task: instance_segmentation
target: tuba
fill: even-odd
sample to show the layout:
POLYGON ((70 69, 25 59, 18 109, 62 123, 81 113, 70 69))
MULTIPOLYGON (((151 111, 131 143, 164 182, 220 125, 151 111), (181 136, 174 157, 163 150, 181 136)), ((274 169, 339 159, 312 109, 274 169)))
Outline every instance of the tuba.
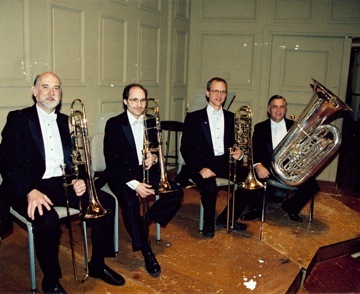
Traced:
POLYGON ((294 124, 287 134, 275 149, 272 155, 271 166, 271 172, 279 181, 289 186, 295 186, 299 185, 315 174, 334 154, 340 146, 341 142, 341 132, 334 126, 326 123, 333 120, 334 115, 344 111, 352 111, 352 109, 320 83, 313 79, 314 85, 312 85, 314 93, 309 103, 300 115, 298 121, 294 121, 294 124))

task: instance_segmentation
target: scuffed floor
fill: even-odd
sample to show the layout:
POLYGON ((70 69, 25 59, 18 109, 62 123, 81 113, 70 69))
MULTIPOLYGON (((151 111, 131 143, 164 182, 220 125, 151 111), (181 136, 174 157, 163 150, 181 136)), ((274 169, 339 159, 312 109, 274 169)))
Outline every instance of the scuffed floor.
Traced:
MULTIPOLYGON (((63 276, 61 283, 69 293, 237 293, 285 293, 302 267, 306 268, 319 247, 358 237, 360 236, 360 214, 340 201, 341 196, 322 192, 316 196, 313 223, 308 223, 309 206, 305 207, 301 213, 304 223, 295 223, 289 220, 278 204, 269 204, 267 208, 266 221, 263 225, 263 238, 260 242, 260 220, 247 222, 248 228, 245 232, 239 233, 235 232, 227 233, 225 229, 217 230, 213 239, 206 239, 198 232, 199 196, 197 190, 185 190, 185 197, 183 205, 173 221, 165 228, 161 228, 161 243, 155 243, 155 226, 151 225, 151 239, 153 250, 163 270, 160 278, 153 278, 146 273, 140 252, 131 252, 131 242, 120 219, 120 251, 116 258, 108 259, 107 264, 125 276, 126 284, 121 287, 107 285, 101 281, 90 278, 83 284, 76 284, 73 279, 71 255, 67 232, 64 225, 60 253, 63 276)), ((16 224, 14 233, 3 241, 0 247, 0 293, 23 293, 29 290, 30 283, 27 247, 27 233, 16 224)), ((81 273, 81 254, 80 231, 75 224, 75 230, 79 231, 75 237, 78 241, 76 245, 78 269, 81 273)), ((226 192, 220 191, 217 208, 219 213, 226 204, 226 192)), ((37 264, 37 283, 41 286, 42 274, 37 264)), ((358 207, 359 198, 353 198, 358 207)))

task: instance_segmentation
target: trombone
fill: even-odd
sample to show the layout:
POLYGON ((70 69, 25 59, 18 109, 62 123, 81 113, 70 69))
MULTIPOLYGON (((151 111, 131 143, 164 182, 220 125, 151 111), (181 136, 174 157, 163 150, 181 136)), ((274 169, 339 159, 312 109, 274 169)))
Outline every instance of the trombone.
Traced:
POLYGON ((74 277, 75 281, 79 283, 82 283, 89 277, 88 260, 89 262, 87 242, 84 241, 86 237, 83 233, 84 265, 83 279, 78 278, 75 256, 74 243, 70 218, 70 210, 68 194, 68 187, 73 185, 66 180, 70 177, 75 177, 76 181, 79 177, 79 166, 84 165, 86 173, 86 180, 85 180, 88 196, 89 194, 89 203, 85 213, 83 212, 81 202, 81 197, 79 197, 79 204, 80 216, 83 222, 84 221, 101 217, 107 215, 111 212, 103 208, 98 199, 94 182, 91 172, 90 141, 88 134, 87 122, 84 103, 79 99, 74 99, 71 105, 71 112, 68 120, 72 145, 72 150, 71 157, 72 157, 74 173, 72 174, 66 174, 66 165, 62 164, 61 166, 63 178, 63 186, 65 191, 70 243, 71 248, 74 277), (81 110, 75 110, 73 106, 77 103, 81 104, 81 110))
POLYGON ((255 175, 253 163, 252 148, 252 112, 249 106, 241 106, 235 113, 234 123, 234 127, 235 143, 233 148, 229 148, 230 155, 229 156, 229 167, 228 190, 228 194, 227 198, 228 202, 227 219, 227 230, 228 232, 233 229, 234 220, 235 202, 235 186, 238 186, 243 189, 250 190, 254 190, 264 188, 264 184, 263 184, 257 179, 255 175), (247 176, 243 182, 236 183, 236 161, 232 159, 231 152, 236 146, 240 148, 244 153, 247 157, 247 164, 248 172, 247 176), (231 187, 231 175, 233 175, 233 180, 234 186, 232 190, 232 221, 230 227, 230 210, 229 206, 230 202, 231 187))
MULTIPOLYGON (((162 150, 162 144, 161 127, 159 111, 159 107, 158 100, 153 98, 147 98, 147 105, 143 113, 144 119, 143 118, 144 126, 144 147, 142 151, 143 159, 143 182, 149 184, 149 169, 147 169, 144 162, 145 162, 148 153, 157 152, 158 154, 158 161, 160 168, 160 178, 158 186, 155 193, 158 194, 165 194, 174 191, 171 186, 168 180, 164 162, 164 158, 162 150), (156 131, 158 147, 150 147, 151 143, 149 139, 149 131, 152 129, 156 131), (153 106, 150 106, 150 102, 154 104, 153 106), (156 122, 150 123, 151 120, 156 122), (151 112, 154 115, 150 115, 151 112)), ((149 199, 140 197, 142 206, 142 214, 144 225, 145 230, 148 238, 149 228, 149 223, 147 218, 148 216, 147 212, 149 208, 149 199)))
MULTIPOLYGON (((165 167, 164 158, 162 150, 162 144, 161 127, 159 111, 159 107, 158 100, 153 98, 147 98, 147 106, 144 112, 144 148, 142 152, 145 160, 147 153, 152 152, 158 152, 158 160, 160 168, 160 179, 159 184, 156 190, 157 193, 162 194, 174 191, 171 186, 168 180, 166 171, 165 167), (156 129, 158 147, 154 148, 150 148, 149 133, 149 129, 156 129), (148 121, 155 120, 155 126, 148 125, 148 121), (153 107, 149 107, 149 103, 151 103, 152 101, 155 105, 153 107), (148 116, 150 111, 153 111, 154 115, 152 116, 148 116)), ((146 174, 144 174, 144 182, 148 182, 148 170, 146 170, 146 174)), ((145 166, 144 169, 145 172, 145 166)))

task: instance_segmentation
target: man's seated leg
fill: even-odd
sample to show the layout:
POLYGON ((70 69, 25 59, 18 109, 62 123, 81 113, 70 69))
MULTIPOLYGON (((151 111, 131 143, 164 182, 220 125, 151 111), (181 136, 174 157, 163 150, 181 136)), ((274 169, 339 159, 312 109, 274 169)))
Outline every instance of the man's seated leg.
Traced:
POLYGON ((246 230, 247 226, 246 224, 237 221, 237 220, 248 204, 249 200, 248 198, 249 194, 247 190, 239 189, 236 190, 235 197, 234 220, 234 224, 232 224, 233 201, 233 198, 231 197, 229 202, 230 204, 229 206, 227 205, 219 216, 217 217, 216 222, 216 227, 219 228, 227 228, 228 210, 228 206, 229 208, 229 226, 230 226, 236 231, 242 231, 246 230))
POLYGON ((97 194, 99 201, 104 208, 108 211, 107 215, 97 218, 91 220, 91 225, 92 255, 91 260, 89 263, 89 275, 94 278, 99 278, 109 284, 120 286, 125 284, 125 279, 121 275, 110 268, 105 263, 105 257, 113 257, 115 254, 113 237, 114 223, 114 217, 111 212, 115 212, 115 201, 112 196, 102 191, 98 191, 97 194))
POLYGON ((241 216, 241 220, 248 221, 254 220, 259 218, 261 217, 262 207, 262 203, 264 194, 264 190, 262 189, 256 189, 258 190, 248 191, 249 198, 248 196, 248 203, 249 203, 247 212, 241 216))

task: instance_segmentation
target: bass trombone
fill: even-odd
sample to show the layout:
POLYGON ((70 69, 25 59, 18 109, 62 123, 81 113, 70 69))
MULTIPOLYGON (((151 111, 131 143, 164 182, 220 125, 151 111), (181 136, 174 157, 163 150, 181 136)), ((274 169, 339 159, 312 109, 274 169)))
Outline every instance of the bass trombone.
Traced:
POLYGON ((84 271, 82 279, 78 278, 75 256, 74 243, 71 223, 70 220, 70 210, 68 194, 68 187, 73 185, 66 180, 70 177, 75 177, 76 181, 79 177, 79 166, 84 165, 86 173, 86 180, 85 180, 88 196, 89 194, 89 203, 85 214, 83 212, 81 202, 81 197, 79 197, 79 208, 82 221, 103 217, 111 212, 102 207, 98 199, 95 186, 91 172, 90 141, 88 134, 87 122, 84 103, 79 99, 74 99, 71 105, 71 112, 68 119, 70 133, 72 146, 72 151, 71 155, 73 164, 74 174, 66 174, 66 165, 62 163, 61 167, 63 176, 63 185, 65 192, 69 234, 70 243, 71 249, 74 278, 76 282, 83 283, 88 278, 89 274, 88 261, 89 263, 87 242, 85 240, 86 237, 83 233, 84 261, 84 271), (77 103, 81 104, 81 110, 75 110, 73 106, 77 103))
POLYGON ((236 197, 235 192, 237 186, 243 189, 250 190, 255 190, 259 189, 264 188, 264 184, 263 184, 257 179, 254 171, 252 149, 252 112, 249 106, 242 106, 235 112, 234 123, 234 127, 235 143, 233 148, 229 148, 229 167, 228 190, 228 196, 227 227, 227 231, 232 230, 234 222, 235 198, 236 197), (232 159, 231 153, 235 147, 239 147, 247 157, 247 167, 248 171, 247 176, 243 182, 236 183, 236 160, 232 159), (230 210, 229 206, 231 190, 231 177, 233 174, 233 184, 234 186, 232 190, 232 219, 231 226, 229 225, 230 221, 230 210))

